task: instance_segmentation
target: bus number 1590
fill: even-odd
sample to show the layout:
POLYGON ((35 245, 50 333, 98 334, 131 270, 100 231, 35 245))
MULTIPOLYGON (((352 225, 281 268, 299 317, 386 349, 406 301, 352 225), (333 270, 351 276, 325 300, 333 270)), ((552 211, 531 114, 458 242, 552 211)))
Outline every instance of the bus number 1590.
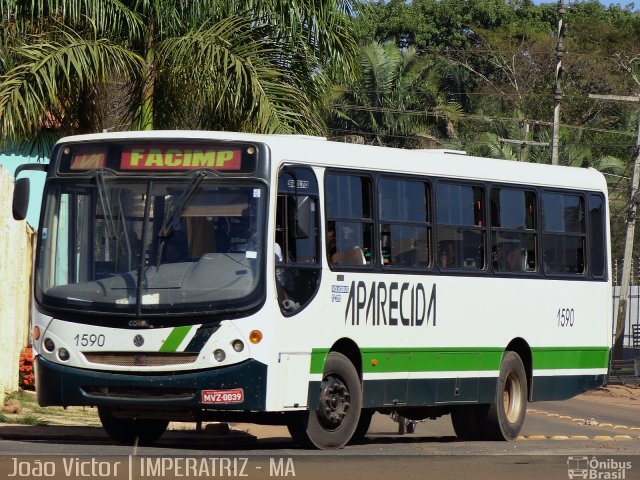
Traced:
POLYGON ((565 327, 569 326, 570 327, 574 327, 574 319, 575 317, 573 308, 559 308, 557 314, 558 322, 558 326, 565 327))
POLYGON ((104 346, 105 342, 105 335, 101 334, 95 335, 97 334, 78 334, 74 337, 75 345, 85 347, 90 346, 96 346, 100 347, 104 346))

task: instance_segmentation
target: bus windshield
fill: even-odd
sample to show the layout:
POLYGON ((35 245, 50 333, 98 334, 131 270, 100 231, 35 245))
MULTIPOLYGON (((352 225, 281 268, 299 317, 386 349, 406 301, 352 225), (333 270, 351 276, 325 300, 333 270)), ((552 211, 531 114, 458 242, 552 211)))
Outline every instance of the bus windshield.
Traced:
POLYGON ((55 180, 48 186, 36 276, 36 299, 45 307, 89 311, 144 315, 229 312, 253 307, 261 300, 263 260, 258 252, 263 252, 266 190, 264 185, 254 180, 213 179, 200 172, 187 177, 158 179, 134 179, 105 175, 99 172, 82 180, 55 180))

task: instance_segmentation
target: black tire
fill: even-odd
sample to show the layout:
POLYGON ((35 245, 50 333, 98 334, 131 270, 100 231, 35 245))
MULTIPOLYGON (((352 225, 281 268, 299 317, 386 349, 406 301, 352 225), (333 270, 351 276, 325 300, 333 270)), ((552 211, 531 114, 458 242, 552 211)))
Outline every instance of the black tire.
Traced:
POLYGON ((288 414, 287 427, 289 433, 292 438, 293 442, 304 448, 313 449, 316 447, 311 442, 306 432, 307 425, 309 414, 309 412, 297 412, 288 414))
POLYGON ((481 420, 486 412, 488 406, 484 405, 467 405, 463 406, 456 406, 451 412, 451 416, 453 427, 457 437, 461 440, 466 441, 471 441, 480 440, 482 437, 481 424, 481 420))
POLYGON ((375 411, 374 409, 362 409, 360 415, 359 421, 355 431, 348 443, 351 444, 357 444, 363 442, 368 431, 375 411))
POLYGON ((323 376, 317 404, 319 410, 311 410, 300 416, 293 415, 288 423, 288 429, 295 442, 305 447, 321 449, 332 449, 341 448, 346 445, 353 436, 358 426, 362 404, 362 392, 359 377, 355 368, 348 358, 337 352, 330 352, 325 362, 323 376))
POLYGON ((136 443, 140 445, 148 445, 156 441, 166 430, 169 422, 164 420, 137 419, 129 418, 118 418, 113 416, 110 409, 103 407, 98 407, 99 417, 104 429, 109 436, 118 442, 129 445, 136 443))
POLYGON ((496 401, 490 404, 486 415, 482 421, 482 437, 488 440, 511 440, 517 437, 523 425, 526 413, 528 392, 526 373, 521 359, 518 354, 512 351, 506 351, 502 359, 496 392, 496 401))

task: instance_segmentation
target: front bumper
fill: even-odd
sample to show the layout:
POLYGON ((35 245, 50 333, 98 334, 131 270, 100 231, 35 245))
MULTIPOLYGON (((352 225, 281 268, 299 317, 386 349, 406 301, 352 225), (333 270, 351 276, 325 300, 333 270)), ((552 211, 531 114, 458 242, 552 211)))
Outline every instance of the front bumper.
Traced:
POLYGON ((193 371, 186 373, 167 372, 163 374, 143 374, 139 372, 119 373, 83 369, 57 364, 37 356, 35 362, 37 399, 41 406, 103 406, 116 407, 120 406, 162 408, 176 408, 190 410, 223 410, 264 411, 266 406, 267 365, 251 359, 236 365, 214 369, 193 371), (202 390, 229 390, 242 388, 245 399, 239 403, 202 403, 202 390))

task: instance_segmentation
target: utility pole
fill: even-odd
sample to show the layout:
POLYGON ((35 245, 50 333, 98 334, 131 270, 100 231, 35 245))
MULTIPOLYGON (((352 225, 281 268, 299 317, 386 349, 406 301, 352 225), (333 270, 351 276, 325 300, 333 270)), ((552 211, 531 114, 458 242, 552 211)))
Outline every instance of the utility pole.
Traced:
POLYGON ((553 127, 552 150, 552 164, 557 166, 559 154, 559 136, 560 114, 560 105, 563 95, 561 86, 562 74, 562 58, 565 52, 564 42, 565 26, 562 20, 566 11, 566 6, 563 0, 558 0, 558 28, 556 52, 556 58, 557 60, 554 95, 554 114, 553 127))
MULTIPOLYGON (((628 306, 631 264, 632 259, 637 207, 640 199, 638 190, 640 182, 640 118, 639 118, 637 142, 633 157, 633 166, 632 181, 630 193, 627 220, 621 284, 619 301, 617 314, 614 345, 613 352, 613 359, 622 359, 625 323, 628 306)), ((589 98, 611 101, 640 102, 640 95, 634 96, 600 95, 589 94, 589 98)))

